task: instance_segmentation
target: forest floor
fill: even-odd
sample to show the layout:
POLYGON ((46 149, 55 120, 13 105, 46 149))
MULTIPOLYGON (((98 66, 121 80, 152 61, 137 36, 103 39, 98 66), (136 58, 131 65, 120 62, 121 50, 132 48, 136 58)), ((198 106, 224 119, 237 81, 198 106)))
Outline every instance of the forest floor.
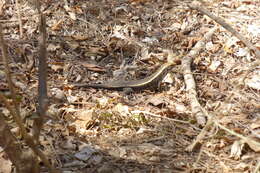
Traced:
MULTIPOLYGON (((99 82, 116 79, 140 79, 150 74, 167 61, 167 52, 172 51, 174 55, 183 56, 187 55, 196 43, 201 40, 210 28, 218 27, 215 33, 192 63, 192 71, 196 84, 197 98, 204 109, 208 112, 214 114, 218 123, 232 131, 254 141, 260 142, 260 66, 253 68, 242 86, 238 86, 249 67, 257 58, 242 42, 210 18, 186 6, 193 1, 149 0, 66 0, 62 1, 42 0, 42 10, 47 19, 48 87, 50 102, 48 117, 42 129, 40 140, 42 150, 55 166, 67 173, 72 172, 104 173, 143 172, 155 173, 192 172, 255 172, 260 161, 259 147, 250 145, 250 143, 213 124, 207 130, 203 138, 199 140, 199 145, 192 151, 186 150, 202 131, 203 127, 199 125, 191 109, 189 96, 184 81, 181 65, 176 65, 164 80, 165 88, 158 91, 144 90, 127 95, 123 92, 89 88, 73 88, 69 83, 99 82)), ((18 7, 13 1, 0 0, 0 21, 3 27, 9 55, 11 59, 11 67, 14 83, 21 98, 21 111, 29 130, 32 122, 31 114, 36 110, 38 78, 37 74, 38 40, 39 35, 37 11, 31 1, 21 1, 18 7), (22 36, 19 27, 18 13, 20 14, 22 25, 22 36)), ((209 1, 205 0, 200 3, 212 13, 222 18, 250 41, 260 50, 260 2, 256 0, 227 0, 209 1)), ((0 61, 0 91, 9 91, 4 77, 4 68, 0 61)), ((0 153, 0 162, 7 160, 0 153)), ((8 113, 4 107, 0 108, 1 112, 8 113)), ((41 172, 47 172, 43 167, 41 172)))

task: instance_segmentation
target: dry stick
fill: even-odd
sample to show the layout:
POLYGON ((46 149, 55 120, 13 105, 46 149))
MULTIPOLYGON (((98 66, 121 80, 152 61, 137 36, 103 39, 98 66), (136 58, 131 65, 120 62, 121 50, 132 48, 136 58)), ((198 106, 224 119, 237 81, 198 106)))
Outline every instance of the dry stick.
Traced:
POLYGON ((254 171, 252 172, 255 173, 259 173, 260 169, 260 159, 258 159, 258 163, 257 166, 256 166, 254 171))
MULTIPOLYGON (((144 116, 147 115, 157 118, 159 118, 175 122, 177 122, 185 124, 190 124, 190 122, 186 121, 184 121, 176 119, 166 117, 162 116, 149 112, 145 111, 135 110, 136 111, 131 111, 131 114, 141 114, 141 112, 144 116)), ((193 125, 189 125, 192 127, 197 130, 201 130, 199 128, 193 125)))
POLYGON ((192 5, 188 4, 189 8, 200 11, 202 13, 206 15, 215 21, 223 27, 230 32, 240 40, 250 49, 255 52, 257 58, 260 59, 260 51, 250 42, 243 36, 237 32, 237 31, 232 28, 232 26, 227 23, 221 18, 214 15, 200 5, 198 5, 194 3, 190 4, 192 5))
POLYGON ((39 70, 38 74, 39 78, 38 87, 38 100, 39 104, 37 108, 37 113, 38 115, 34 122, 33 127, 33 134, 35 138, 36 141, 38 141, 40 133, 40 131, 43 125, 44 117, 48 108, 47 86, 46 82, 47 80, 47 64, 46 59, 47 54, 46 49, 46 19, 44 15, 40 14, 40 24, 39 29, 40 27, 40 32, 39 47, 40 45, 39 54, 39 66, 38 70, 39 70))
POLYGON ((5 97, 4 96, 0 94, 0 99, 8 109, 14 120, 17 124, 18 125, 22 135, 27 145, 33 150, 36 155, 38 155, 43 162, 48 169, 49 167, 50 172, 54 173, 59 172, 54 169, 45 156, 38 148, 33 139, 27 132, 25 127, 23 124, 20 113, 19 109, 19 105, 17 101, 15 92, 12 81, 11 80, 10 69, 8 64, 9 60, 7 53, 6 45, 4 43, 2 32, 2 27, 0 23, 0 41, 3 57, 8 84, 10 92, 11 92, 12 100, 14 104, 14 110, 12 107, 5 97))
POLYGON ((10 130, 10 128, 6 122, 4 116, 4 115, 0 110, 0 146, 5 149, 4 150, 8 157, 15 166, 16 168, 16 172, 21 173, 36 172, 38 173, 39 171, 40 170, 36 170, 35 167, 34 163, 36 162, 36 157, 33 157, 36 155, 33 155, 32 150, 28 150, 26 151, 22 149, 21 144, 22 143, 18 143, 17 140, 10 130))
POLYGON ((236 136, 243 140, 244 143, 245 141, 252 149, 258 149, 259 152, 260 147, 260 143, 247 137, 244 137, 244 136, 233 131, 218 123, 218 121, 214 121, 214 124, 218 126, 220 128, 235 136, 236 136), (254 148, 251 147, 256 147, 254 148))
POLYGON ((2 101, 7 108, 10 112, 10 113, 17 124, 21 130, 21 133, 26 143, 33 151, 36 155, 40 157, 40 158, 43 162, 45 166, 49 169, 51 173, 57 173, 59 172, 55 170, 49 162, 48 160, 41 150, 39 150, 37 145, 34 141, 34 140, 25 130, 25 128, 22 121, 18 118, 17 117, 21 115, 17 115, 10 104, 4 96, 0 94, 0 101, 2 101))
POLYGON ((190 152, 194 150, 194 149, 198 144, 199 143, 200 143, 205 136, 212 125, 212 121, 213 122, 211 118, 207 121, 207 122, 203 129, 202 130, 196 138, 196 140, 186 148, 187 149, 185 150, 190 152))
MULTIPOLYGON (((250 64, 249 65, 249 69, 253 69, 258 66, 260 65, 260 51, 249 41, 243 36, 234 29, 233 30, 232 26, 227 23, 221 18, 214 15, 200 5, 196 5, 198 4, 196 2, 189 5, 188 3, 189 8, 200 11, 202 13, 206 15, 215 21, 223 27, 230 32, 246 45, 250 50, 254 51, 257 59, 256 61, 250 64)), ((250 72, 250 70, 248 70, 244 75, 242 78, 242 79, 243 84, 246 77, 247 77, 250 72)))
POLYGON ((20 40, 23 36, 23 30, 22 23, 21 14, 19 0, 16 0, 16 6, 18 13, 17 11, 18 15, 19 24, 20 36, 20 40))
POLYGON ((176 119, 165 117, 159 115, 146 111, 134 110, 136 111, 131 111, 132 114, 141 114, 141 113, 145 115, 147 114, 154 117, 164 119, 171 121, 182 123, 187 124, 191 123, 187 121, 184 121, 176 119))
MULTIPOLYGON (((203 111, 203 113, 205 116, 206 114, 209 119, 209 121, 207 123, 207 124, 199 135, 198 135, 196 140, 188 147, 187 148, 188 151, 192 151, 195 147, 198 142, 205 136, 206 132, 208 129, 212 124, 213 123, 219 127, 225 130, 230 133, 239 137, 244 140, 251 142, 249 143, 258 147, 260 146, 260 144, 257 142, 248 138, 244 137, 241 135, 237 134, 221 125, 217 122, 212 120, 214 119, 213 115, 209 115, 205 109, 204 109, 199 105, 197 105, 199 111, 203 111)), ((220 24, 229 31, 236 36, 242 41, 252 50, 254 50, 257 57, 259 58, 260 53, 259 52, 254 46, 243 37, 239 34, 232 28, 221 19, 217 18, 217 17, 212 15, 207 11, 208 13, 209 14, 203 13, 205 14, 217 21, 220 24), (223 22, 224 24, 226 26, 223 26, 223 22)), ((196 5, 192 5, 192 7, 189 5, 190 8, 198 10, 202 8, 196 5)), ((190 81, 193 85, 194 81, 193 77, 191 81, 190 81)), ((203 9, 204 13, 206 11, 205 9, 203 9)), ((192 93, 195 95, 193 96, 196 96, 196 93, 192 93)), ((192 89, 196 92, 195 88, 192 89)), ((197 99, 194 97, 195 101, 197 99)), ((208 34, 210 35, 209 32, 208 34)), ((256 64, 255 62, 254 65, 256 64)), ((185 83, 187 83, 186 81, 185 83)), ((187 58, 186 59, 187 61, 187 58)))
MULTIPOLYGON (((253 149, 259 151, 260 147, 260 143, 254 140, 237 133, 225 127, 218 122, 219 121, 213 118, 218 116, 211 114, 209 114, 203 107, 202 109, 203 113, 208 117, 210 118, 210 119, 207 124, 209 124, 209 125, 213 124, 224 130, 230 134, 236 136, 241 139, 242 139, 244 143, 245 142, 253 149)), ((188 146, 188 150, 193 148, 190 146, 189 148, 188 146)), ((196 146, 195 145, 195 141, 194 144, 191 145, 196 146)), ((203 129, 201 133, 202 133, 204 129, 203 129)), ((201 137, 203 137, 202 135, 201 137)), ((198 142, 197 140, 196 142, 198 142)))
MULTIPOLYGON (((17 117, 14 117, 18 120, 16 121, 21 121, 21 117, 18 116, 19 114, 20 116, 20 111, 18 102, 16 98, 16 94, 13 83, 11 78, 10 69, 8 63, 9 65, 9 58, 8 58, 6 45, 3 38, 2 26, 0 23, 0 44, 2 51, 2 55, 5 68, 5 70, 7 81, 11 95, 11 97, 13 101, 16 115, 17 115, 17 117)), ((27 131, 24 129, 20 129, 22 130, 27 131)))
POLYGON ((209 31, 204 37, 203 39, 199 41, 189 53, 189 54, 185 56, 182 60, 182 65, 185 83, 186 85, 186 89, 190 98, 192 112, 195 116, 197 120, 198 124, 202 125, 203 127, 206 123, 206 119, 205 116, 202 111, 200 103, 198 102, 196 88, 195 80, 194 80, 191 69, 191 63, 194 57, 198 55, 200 51, 205 46, 206 42, 210 39, 217 28, 215 27, 209 31))

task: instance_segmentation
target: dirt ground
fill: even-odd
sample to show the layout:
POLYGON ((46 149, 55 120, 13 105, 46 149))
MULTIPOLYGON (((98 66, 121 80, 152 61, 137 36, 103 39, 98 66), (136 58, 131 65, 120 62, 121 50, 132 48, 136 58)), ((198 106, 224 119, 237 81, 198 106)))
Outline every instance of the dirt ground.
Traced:
MULTIPOLYGON (((237 84, 249 69, 251 63, 256 61, 256 56, 237 38, 210 18, 195 10, 191 10, 188 6, 193 1, 149 0, 63 0, 42 0, 42 11, 46 15, 47 27, 48 75, 48 88, 50 99, 48 117, 42 130, 40 140, 42 150, 54 165, 65 173, 75 172, 102 173, 163 173, 186 172, 256 172, 260 161, 259 146, 250 145, 250 139, 259 142, 260 130, 260 67, 252 68, 242 87, 237 84), (211 124, 192 152, 187 149, 202 132, 204 126, 198 124, 190 105, 190 98, 186 88, 181 65, 176 65, 164 80, 162 90, 144 90, 128 94, 121 91, 112 91, 104 89, 82 88, 72 88, 70 83, 100 82, 110 80, 127 80, 143 78, 153 72, 167 61, 167 51, 179 57, 183 57, 189 53, 199 40, 215 25, 217 30, 199 54, 193 60, 191 67, 195 81, 198 101, 206 111, 215 115, 215 120, 223 126, 211 124), (233 132, 224 130, 222 126, 233 132), (244 136, 242 138, 232 132, 244 136)), ((18 6, 12 1, 0 0, 0 20, 11 60, 10 64, 15 85, 21 98, 21 112, 28 128, 32 125, 31 114, 35 112, 37 96, 38 42, 39 33, 37 12, 32 1, 21 0, 18 6), (22 21, 22 32, 19 28, 19 21, 22 21)), ((205 0, 200 2, 203 7, 208 9, 211 13, 222 18, 260 50, 260 1, 230 0, 209 1, 205 0)), ((4 78, 4 67, 0 61, 0 91, 8 93, 8 87, 4 78)), ((6 108, 0 107, 1 111, 8 115, 6 108)), ((47 172, 43 165, 42 172, 47 172)), ((6 159, 1 155, 1 161, 6 159)))

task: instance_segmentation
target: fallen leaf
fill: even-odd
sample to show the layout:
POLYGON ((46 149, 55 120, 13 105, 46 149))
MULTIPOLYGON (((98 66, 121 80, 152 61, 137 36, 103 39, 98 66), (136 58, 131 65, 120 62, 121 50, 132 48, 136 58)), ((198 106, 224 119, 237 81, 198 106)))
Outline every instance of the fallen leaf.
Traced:
POLYGON ((63 70, 65 68, 61 65, 51 65, 51 69, 57 72, 58 71, 63 70))
POLYGON ((232 146, 231 149, 230 157, 231 157, 237 160, 239 159, 242 153, 242 150, 244 146, 244 142, 240 140, 239 141, 235 141, 232 146))
POLYGON ((0 164, 1 162, 0 168, 0 172, 3 173, 11 173, 12 171, 12 162, 9 160, 4 158, 4 156, 5 152, 1 152, 0 157, 0 164))
POLYGON ((129 107, 120 103, 119 103, 112 109, 115 111, 119 113, 124 116, 128 116, 130 114, 129 109, 129 107))
POLYGON ((78 41, 83 41, 88 39, 89 37, 86 35, 76 34, 78 35, 74 35, 71 37, 78 41))
POLYGON ((152 106, 161 107, 166 104, 166 99, 164 95, 162 94, 158 94, 156 95, 155 95, 151 97, 148 99, 148 103, 154 105, 152 106))
POLYGON ((0 16, 4 15, 3 14, 3 8, 6 2, 4 1, 6 0, 1 0, 0 3, 0 16))
POLYGON ((260 90, 260 70, 258 70, 254 72, 255 73, 251 75, 249 79, 248 77, 245 81, 245 83, 248 87, 258 90, 260 90))
POLYGON ((57 22, 52 26, 51 25, 51 30, 54 31, 59 31, 63 28, 62 27, 63 20, 60 20, 57 22))
POLYGON ((94 64, 84 63, 83 62, 82 66, 86 67, 88 70, 98 72, 105 72, 106 70, 102 67, 94 64))
POLYGON ((216 71, 221 64, 221 62, 216 60, 217 61, 212 61, 209 67, 209 71, 212 72, 216 72, 216 71))
POLYGON ((84 161, 88 161, 89 163, 98 164, 102 161, 102 157, 99 155, 97 150, 92 147, 88 146, 84 146, 86 147, 82 148, 79 152, 74 155, 77 159, 84 161))
POLYGON ((250 148, 256 152, 260 152, 260 143, 256 141, 252 138, 248 137, 248 140, 244 141, 244 142, 248 144, 250 148))
POLYGON ((49 43, 51 44, 48 44, 47 49, 49 51, 56 51, 56 50, 61 48, 60 45, 53 44, 49 43))
POLYGON ((240 162, 242 163, 237 164, 234 169, 237 171, 246 171, 249 167, 250 166, 246 163, 240 162))

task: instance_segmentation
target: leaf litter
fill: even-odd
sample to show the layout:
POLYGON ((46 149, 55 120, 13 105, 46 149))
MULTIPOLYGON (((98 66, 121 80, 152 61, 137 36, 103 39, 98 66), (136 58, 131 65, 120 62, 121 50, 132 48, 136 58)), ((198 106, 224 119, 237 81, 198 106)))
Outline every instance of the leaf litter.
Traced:
MULTIPOLYGON (((183 171, 198 172, 252 172, 259 157, 259 148, 253 143, 243 140, 212 127, 206 139, 203 139, 201 149, 190 154, 184 150, 201 131, 191 113, 180 69, 171 74, 167 81, 168 89, 159 92, 145 91, 125 96, 122 92, 91 89, 72 89, 67 83, 74 82, 87 82, 95 80, 101 81, 111 79, 122 64, 128 65, 130 70, 122 69, 127 78, 142 78, 153 71, 156 65, 166 62, 163 50, 170 49, 181 54, 186 54, 198 40, 202 38, 209 25, 213 24, 211 19, 188 9, 186 5, 189 1, 155 1, 151 0, 97 1, 44 1, 43 7, 47 16, 49 68, 48 82, 52 97, 49 118, 42 131, 43 135, 41 139, 43 150, 49 158, 53 158, 53 163, 65 171, 78 172, 179 172, 183 171), (129 67, 134 65, 134 70, 129 67)), ((252 69, 252 73, 245 79, 245 87, 238 90, 234 87, 242 77, 243 71, 249 69, 247 65, 255 59, 251 52, 225 30, 220 28, 193 63, 193 70, 197 85, 198 96, 202 105, 209 111, 217 112, 219 122, 229 128, 245 136, 253 138, 259 142, 259 124, 260 118, 259 103, 259 67, 252 69)), ((35 11, 29 2, 21 1, 21 13, 23 17, 24 38, 19 40, 19 33, 16 26, 17 20, 15 4, 10 1, 2 1, 0 5, 0 18, 5 28, 5 32, 9 53, 12 59, 11 66, 14 73, 13 77, 21 98, 21 109, 29 114, 35 110, 35 102, 37 90, 37 76, 35 67, 37 47, 37 19, 35 11), (23 46, 29 45, 28 49, 23 46)), ((204 1, 212 13, 218 14, 234 24, 235 29, 241 32, 256 45, 260 42, 260 37, 259 33, 260 23, 257 17, 260 5, 258 1, 204 1)), ((6 92, 5 82, 1 76, 0 81, 0 90, 6 92)), ((2 76, 3 67, 0 63, 0 75, 2 76)), ((10 169, 9 164, 6 164, 5 170, 10 169)), ((26 115, 28 121, 31 115, 26 115)))

